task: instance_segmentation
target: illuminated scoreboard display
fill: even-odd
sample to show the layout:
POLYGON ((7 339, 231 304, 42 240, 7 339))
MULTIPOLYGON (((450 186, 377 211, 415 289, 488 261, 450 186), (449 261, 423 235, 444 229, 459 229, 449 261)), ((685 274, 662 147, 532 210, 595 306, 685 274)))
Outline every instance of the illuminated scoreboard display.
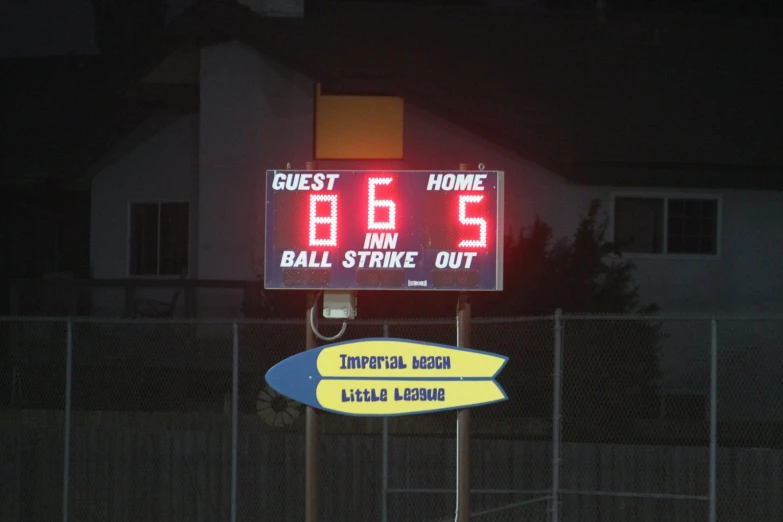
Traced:
POLYGON ((311 171, 267 170, 266 183, 265 289, 398 290, 455 290, 478 291, 502 290, 503 171, 311 171))

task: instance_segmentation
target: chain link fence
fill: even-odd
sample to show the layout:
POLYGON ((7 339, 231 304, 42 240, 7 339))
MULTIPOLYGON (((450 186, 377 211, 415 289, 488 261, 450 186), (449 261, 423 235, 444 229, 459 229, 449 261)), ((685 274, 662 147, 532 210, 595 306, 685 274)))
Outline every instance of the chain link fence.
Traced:
MULTIPOLYGON (((472 320, 472 347, 509 356, 508 364, 498 378, 510 400, 474 409, 471 432, 471 518, 478 522, 531 521, 765 521, 783 518, 783 318, 700 318, 556 315, 541 317, 472 320)), ((125 521, 300 521, 304 519, 304 408, 265 385, 264 376, 269 367, 305 348, 305 317, 300 321, 222 321, 0 318, 0 520, 125 521)), ((319 520, 348 522, 453 521, 456 507, 456 411, 381 419, 350 417, 319 411, 319 520)), ((453 345, 457 339, 454 320, 351 322, 340 341, 385 336, 453 345)), ((322 323, 321 333, 334 336, 339 327, 322 323)))

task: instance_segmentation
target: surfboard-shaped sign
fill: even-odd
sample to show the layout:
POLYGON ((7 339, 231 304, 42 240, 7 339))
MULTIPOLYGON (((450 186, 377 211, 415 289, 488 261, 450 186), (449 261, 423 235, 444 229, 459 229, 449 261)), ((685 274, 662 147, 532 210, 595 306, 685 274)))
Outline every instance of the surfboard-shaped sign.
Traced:
POLYGON ((473 407, 507 400, 507 395, 495 379, 507 362, 508 357, 478 350, 391 338, 371 338, 326 345, 291 356, 272 367, 266 374, 266 382, 282 395, 319 409, 352 416, 399 416, 473 407))

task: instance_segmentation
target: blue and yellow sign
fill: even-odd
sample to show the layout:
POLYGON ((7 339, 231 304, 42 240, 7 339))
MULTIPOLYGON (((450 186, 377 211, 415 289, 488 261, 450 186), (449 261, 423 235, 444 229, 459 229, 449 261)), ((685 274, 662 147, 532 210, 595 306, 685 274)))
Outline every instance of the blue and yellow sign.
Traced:
POLYGON ((398 416, 473 407, 506 400, 507 395, 495 379, 508 360, 505 356, 471 349, 397 339, 377 338, 330 344, 289 357, 271 368, 266 375, 267 383, 282 395, 319 409, 354 416, 398 416))

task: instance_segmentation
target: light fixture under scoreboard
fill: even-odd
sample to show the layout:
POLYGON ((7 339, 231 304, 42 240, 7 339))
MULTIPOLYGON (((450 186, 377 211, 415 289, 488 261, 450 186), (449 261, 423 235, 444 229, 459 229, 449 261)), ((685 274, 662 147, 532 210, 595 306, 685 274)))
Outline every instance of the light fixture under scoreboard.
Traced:
POLYGON ((503 171, 464 171, 323 171, 267 170, 266 175, 266 193, 264 286, 268 289, 379 290, 445 290, 478 291, 502 290, 503 268, 503 171))

